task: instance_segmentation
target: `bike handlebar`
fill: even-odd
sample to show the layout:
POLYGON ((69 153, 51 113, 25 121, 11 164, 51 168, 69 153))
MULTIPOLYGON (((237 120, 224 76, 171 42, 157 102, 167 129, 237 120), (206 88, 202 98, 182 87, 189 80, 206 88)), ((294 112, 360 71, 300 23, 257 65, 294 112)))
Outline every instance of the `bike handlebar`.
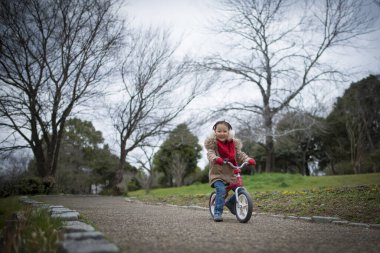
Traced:
POLYGON ((245 162, 239 166, 236 166, 230 162, 226 160, 225 159, 224 163, 229 165, 233 168, 236 169, 240 169, 244 167, 249 163, 247 162, 245 162))

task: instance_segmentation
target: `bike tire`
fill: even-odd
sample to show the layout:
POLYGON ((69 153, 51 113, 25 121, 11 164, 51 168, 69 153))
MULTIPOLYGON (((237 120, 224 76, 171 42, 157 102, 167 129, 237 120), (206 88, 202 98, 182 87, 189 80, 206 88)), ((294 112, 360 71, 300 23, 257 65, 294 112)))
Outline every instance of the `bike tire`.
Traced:
POLYGON ((214 218, 215 202, 216 195, 216 191, 213 191, 210 196, 209 199, 209 210, 212 217, 213 218, 214 218))
POLYGON ((236 216, 237 220, 241 223, 245 223, 249 221, 252 215, 253 207, 253 202, 251 197, 248 192, 247 192, 243 190, 238 192, 238 200, 237 198, 235 206, 236 212, 236 216))

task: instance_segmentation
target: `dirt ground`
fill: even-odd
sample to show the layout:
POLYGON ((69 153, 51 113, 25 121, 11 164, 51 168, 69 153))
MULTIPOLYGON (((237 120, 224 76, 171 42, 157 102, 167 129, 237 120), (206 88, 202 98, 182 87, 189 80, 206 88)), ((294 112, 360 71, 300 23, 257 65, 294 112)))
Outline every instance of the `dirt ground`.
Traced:
POLYGON ((122 197, 88 196, 40 196, 35 199, 51 204, 59 204, 79 212, 85 216, 98 230, 104 233, 106 237, 119 246, 122 252, 177 252, 182 253, 195 252, 313 252, 380 252, 380 230, 356 227, 327 224, 317 224, 296 220, 284 219, 262 215, 253 216, 247 224, 241 224, 237 222, 236 218, 229 213, 224 213, 224 222, 216 223, 210 218, 209 210, 197 210, 165 205, 151 205, 138 202, 128 202, 122 197))

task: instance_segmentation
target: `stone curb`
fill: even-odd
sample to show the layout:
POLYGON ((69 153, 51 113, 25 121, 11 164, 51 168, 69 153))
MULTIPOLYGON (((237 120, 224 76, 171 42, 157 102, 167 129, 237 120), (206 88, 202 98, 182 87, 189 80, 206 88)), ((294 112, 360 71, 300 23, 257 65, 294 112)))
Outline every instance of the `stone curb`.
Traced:
POLYGON ((48 209, 51 217, 60 219, 65 222, 62 228, 63 238, 58 244, 57 253, 116 253, 120 252, 119 248, 114 244, 106 240, 101 232, 97 231, 90 225, 83 222, 79 221, 79 212, 63 207, 64 206, 49 205, 42 202, 35 201, 23 195, 20 200, 23 204, 30 205, 36 208, 41 208, 48 209))
POLYGON ((67 221, 63 227, 62 228, 65 233, 69 233, 86 232, 94 232, 95 230, 92 226, 87 224, 80 221, 67 221))
MULTIPOLYGON (((380 229, 380 224, 375 224, 359 223, 351 222, 344 220, 341 219, 337 217, 319 216, 306 217, 300 216, 285 215, 277 214, 259 213, 253 212, 253 215, 262 215, 267 216, 284 219, 299 220, 301 221, 322 224, 326 224, 343 225, 347 226, 360 227, 370 229, 380 229)), ((163 205, 183 208, 197 210, 208 210, 208 208, 197 206, 192 205, 188 206, 182 206, 170 204, 160 203, 157 204, 159 205, 163 205)), ((139 202, 143 203, 141 201, 129 198, 124 198, 128 202, 139 202)))

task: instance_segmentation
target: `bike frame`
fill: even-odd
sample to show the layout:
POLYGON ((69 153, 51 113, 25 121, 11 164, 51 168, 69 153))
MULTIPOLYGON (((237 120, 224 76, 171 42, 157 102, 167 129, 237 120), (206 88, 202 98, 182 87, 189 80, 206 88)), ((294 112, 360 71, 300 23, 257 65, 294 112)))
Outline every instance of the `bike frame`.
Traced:
POLYGON ((238 198, 238 194, 240 190, 242 190, 246 191, 246 190, 243 186, 243 182, 241 174, 241 169, 245 167, 248 163, 249 162, 245 162, 239 166, 236 166, 230 162, 226 160, 225 159, 224 163, 229 165, 230 166, 234 169, 234 173, 236 177, 237 181, 237 182, 233 184, 229 184, 226 188, 226 195, 228 195, 228 192, 231 190, 235 190, 235 196, 237 200, 238 198))

